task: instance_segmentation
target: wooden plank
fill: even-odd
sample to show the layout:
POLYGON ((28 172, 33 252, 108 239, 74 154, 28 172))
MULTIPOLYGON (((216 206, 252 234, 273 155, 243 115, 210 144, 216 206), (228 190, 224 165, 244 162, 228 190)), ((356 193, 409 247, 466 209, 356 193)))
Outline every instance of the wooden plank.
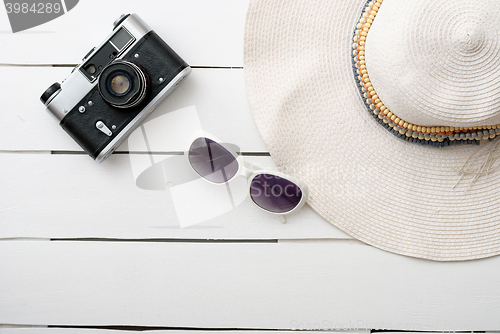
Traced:
MULTIPOLYGON (((55 327, 47 328, 34 327, 28 328, 15 328, 3 327, 0 324, 0 334, 46 334, 46 333, 67 334, 130 334, 131 330, 138 331, 144 328, 143 330, 148 330, 148 327, 133 327, 130 329, 123 329, 123 330, 115 328, 111 329, 73 328, 53 328, 55 327)), ((276 331, 256 330, 252 331, 244 330, 205 330, 197 329, 195 333, 204 334, 248 334, 252 333, 265 334, 276 334, 276 331)), ((194 330, 170 330, 154 329, 154 334, 192 334, 194 330)), ((362 330, 358 331, 343 331, 344 334, 368 334, 371 332, 367 330, 362 330)), ((283 334, 294 334, 297 332, 291 331, 279 331, 283 334)), ((312 333, 312 331, 302 331, 307 334, 312 333)))
MULTIPOLYGON (((221 215, 202 223, 188 228, 180 228, 177 214, 180 209, 174 202, 179 197, 168 190, 148 190, 137 188, 128 155, 114 155, 102 164, 97 164, 85 155, 9 154, 0 154, 0 238, 26 237, 55 238, 97 237, 106 238, 163 238, 248 239, 315 238, 349 238, 346 234, 331 225, 307 206, 287 218, 287 224, 282 224, 278 217, 259 210, 248 199, 229 212, 219 211, 221 215)), ((265 165, 273 165, 271 157, 253 157, 252 161, 265 165)), ((225 197, 213 205, 226 206, 225 197)), ((208 194, 215 196, 216 190, 207 189, 208 194)), ((207 196, 197 197, 201 205, 207 196)), ((201 210, 198 206, 193 205, 190 210, 201 210)), ((195 187, 195 191, 201 191, 201 187, 195 187)), ((186 162, 184 169, 189 169, 186 162)))
POLYGON ((110 1, 88 0, 80 1, 74 9, 57 19, 26 31, 12 34, 5 10, 0 10, 0 43, 2 50, 0 57, 0 64, 78 64, 91 48, 101 43, 112 32, 112 24, 122 13, 137 13, 182 57, 191 65, 204 66, 243 66, 243 32, 248 0, 213 0, 209 1, 201 0, 145 0, 138 6, 136 1, 130 0, 110 1))
MULTIPOLYGON (((252 117, 251 111, 246 98, 244 83, 243 70, 199 69, 194 69, 190 76, 158 107, 148 120, 156 118, 173 111, 192 105, 196 106, 201 124, 204 129, 226 141, 240 147, 243 151, 260 152, 267 151, 252 117)), ((49 115, 38 98, 51 83, 65 79, 70 74, 71 68, 33 67, 0 67, 0 91, 9 93, 2 94, 0 118, 0 151, 25 150, 59 150, 82 151, 79 147, 60 127, 53 117, 49 115)), ((125 142, 118 150, 128 150, 125 142)), ((169 151, 174 150, 166 145, 165 150, 169 151)))
POLYGON ((348 329, 358 328, 449 331, 496 330, 500 329, 500 319, 497 315, 500 303, 499 257, 467 262, 441 263, 405 257, 382 251, 355 241, 291 242, 272 244, 226 244, 59 242, 12 241, 0 243, 0 297, 0 323, 12 324, 103 325, 135 325, 208 328, 300 329, 315 326, 326 329, 342 326, 348 329))

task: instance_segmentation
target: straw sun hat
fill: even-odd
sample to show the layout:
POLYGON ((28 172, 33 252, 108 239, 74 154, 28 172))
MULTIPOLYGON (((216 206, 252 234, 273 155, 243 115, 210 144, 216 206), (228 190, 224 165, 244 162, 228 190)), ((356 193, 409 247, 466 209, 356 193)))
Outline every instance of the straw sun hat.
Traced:
POLYGON ((309 205, 329 222, 357 239, 390 252, 416 257, 442 261, 471 260, 500 254, 500 146, 495 138, 500 132, 500 7, 497 0, 378 0, 374 1, 358 0, 256 0, 250 2, 245 31, 245 77, 248 96, 256 123, 274 160, 280 169, 306 182, 310 189, 309 205))

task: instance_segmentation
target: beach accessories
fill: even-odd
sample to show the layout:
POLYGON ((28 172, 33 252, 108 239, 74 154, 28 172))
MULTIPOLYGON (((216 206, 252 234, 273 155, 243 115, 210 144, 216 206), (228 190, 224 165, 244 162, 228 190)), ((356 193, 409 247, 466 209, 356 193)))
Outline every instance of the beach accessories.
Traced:
POLYGON ((433 0, 415 1, 405 0, 273 1, 251 0, 248 11, 245 32, 245 82, 255 121, 268 148, 279 169, 306 182, 310 187, 309 205, 333 225, 354 237, 376 247, 399 254, 441 261, 452 261, 476 259, 500 254, 500 140, 495 140, 500 132, 500 40, 499 36, 500 8, 496 0, 433 0))
POLYGON ((191 166, 195 172, 205 179, 213 183, 220 184, 225 183, 232 179, 238 175, 243 175, 248 178, 249 196, 254 204, 265 211, 275 214, 289 214, 301 208, 306 202, 308 195, 308 187, 302 182, 294 178, 273 170, 266 170, 244 161, 236 153, 232 152, 212 138, 205 137, 198 137, 191 145, 187 154, 188 159, 191 166))

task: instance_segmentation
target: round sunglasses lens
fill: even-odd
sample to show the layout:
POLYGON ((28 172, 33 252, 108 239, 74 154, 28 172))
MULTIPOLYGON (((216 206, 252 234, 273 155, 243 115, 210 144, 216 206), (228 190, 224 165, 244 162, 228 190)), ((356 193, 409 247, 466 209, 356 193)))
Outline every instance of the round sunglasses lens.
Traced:
POLYGON ((299 186, 289 180, 270 174, 259 174, 252 181, 250 189, 250 195, 253 201, 260 207, 268 211, 275 213, 285 213, 294 209, 300 202, 302 198, 302 192, 299 186))
POLYGON ((193 143, 190 148, 188 155, 189 160, 192 167, 199 175, 208 180, 215 183, 224 183, 234 177, 238 170, 238 162, 232 154, 221 145, 208 138, 198 138, 193 143))

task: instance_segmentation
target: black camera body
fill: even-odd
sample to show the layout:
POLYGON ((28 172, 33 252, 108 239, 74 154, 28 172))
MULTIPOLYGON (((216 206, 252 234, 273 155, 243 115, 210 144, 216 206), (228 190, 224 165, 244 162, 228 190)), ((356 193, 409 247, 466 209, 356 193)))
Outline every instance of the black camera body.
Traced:
POLYGON ((41 97, 41 101, 57 119, 62 127, 94 160, 101 162, 113 152, 181 82, 191 71, 190 66, 182 59, 136 14, 123 15, 115 22, 113 32, 99 47, 93 48, 62 84, 56 83, 47 89, 41 97))

